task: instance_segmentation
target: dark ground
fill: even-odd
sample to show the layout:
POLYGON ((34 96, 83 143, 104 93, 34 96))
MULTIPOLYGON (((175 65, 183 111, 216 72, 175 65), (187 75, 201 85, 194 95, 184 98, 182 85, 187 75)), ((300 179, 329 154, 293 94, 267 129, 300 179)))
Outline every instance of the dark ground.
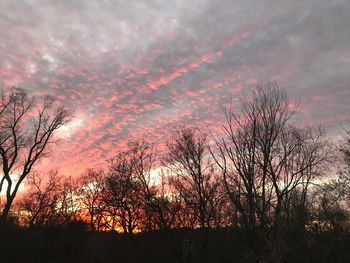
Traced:
POLYGON ((249 234, 239 229, 228 229, 212 230, 206 234, 199 231, 186 229, 137 234, 133 236, 124 236, 114 233, 101 233, 87 232, 80 224, 64 228, 34 229, 7 228, 0 231, 0 263, 7 263, 24 262, 28 263, 35 262, 55 263, 62 262, 66 263, 75 262, 93 263, 124 262, 160 262, 164 263, 179 262, 216 262, 220 263, 229 262, 350 262, 350 236, 332 232, 326 233, 306 233, 302 235, 291 235, 273 242, 271 238, 254 233, 249 234))

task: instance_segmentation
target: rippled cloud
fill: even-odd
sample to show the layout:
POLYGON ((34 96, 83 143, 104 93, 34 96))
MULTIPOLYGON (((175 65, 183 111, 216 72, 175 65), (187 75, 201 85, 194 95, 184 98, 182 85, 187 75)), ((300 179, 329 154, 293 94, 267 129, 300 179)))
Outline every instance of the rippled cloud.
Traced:
POLYGON ((0 85, 4 87, 15 86, 26 88, 39 95, 49 94, 74 111, 73 121, 57 135, 61 141, 59 149, 51 159, 43 162, 52 166, 65 167, 66 171, 79 172, 88 167, 101 166, 132 137, 144 135, 157 141, 167 136, 174 127, 181 124, 215 127, 223 121, 221 106, 245 93, 250 85, 258 81, 274 80, 287 89, 291 97, 299 98, 301 102, 300 117, 304 124, 322 124, 329 128, 332 135, 338 135, 340 125, 350 118, 350 15, 350 2, 319 0, 290 1, 282 0, 277 1, 185 0, 164 1, 160 0, 103 0, 99 1, 77 0, 43 1, 37 0, 0 0, 0 85))

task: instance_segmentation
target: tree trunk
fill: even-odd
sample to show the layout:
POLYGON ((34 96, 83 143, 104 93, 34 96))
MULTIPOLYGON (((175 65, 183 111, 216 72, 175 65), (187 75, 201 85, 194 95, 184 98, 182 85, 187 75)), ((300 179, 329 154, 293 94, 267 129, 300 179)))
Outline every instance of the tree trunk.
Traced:
POLYGON ((13 200, 13 198, 9 198, 6 203, 3 209, 2 213, 0 217, 0 226, 5 226, 7 222, 8 218, 8 216, 13 200))

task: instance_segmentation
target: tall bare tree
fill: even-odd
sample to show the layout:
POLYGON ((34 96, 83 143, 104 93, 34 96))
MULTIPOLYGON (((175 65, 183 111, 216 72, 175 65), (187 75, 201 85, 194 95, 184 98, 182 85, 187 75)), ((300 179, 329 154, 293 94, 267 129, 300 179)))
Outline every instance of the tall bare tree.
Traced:
POLYGON ((122 229, 125 234, 131 234, 140 226, 142 215, 142 202, 141 187, 135 168, 135 160, 131 151, 120 152, 111 162, 109 174, 106 177, 106 192, 104 198, 113 217, 117 220, 118 224, 122 229))
POLYGON ((56 209, 56 213, 55 222, 52 223, 56 225, 61 225, 65 226, 78 221, 81 220, 80 216, 83 209, 79 195, 79 184, 77 179, 70 177, 63 178, 62 181, 61 186, 59 190, 57 204, 56 209))
POLYGON ((168 179, 163 172, 157 173, 155 172, 156 166, 156 149, 154 144, 150 143, 143 139, 130 141, 128 144, 128 151, 132 163, 135 179, 140 187, 140 192, 143 202, 144 219, 143 228, 147 230, 168 229, 172 227, 175 221, 176 215, 180 207, 179 200, 172 192, 168 183, 168 179))
POLYGON ((0 153, 2 173, 0 181, 0 193, 5 192, 6 198, 0 219, 2 224, 6 223, 8 215, 19 188, 23 181, 32 170, 34 166, 40 158, 44 157, 49 144, 53 142, 53 136, 54 132, 67 122, 67 111, 61 107, 57 107, 52 99, 46 98, 42 101, 39 101, 33 97, 28 95, 25 90, 15 88, 8 91, 1 91, 0 98, 0 153))
POLYGON ((211 226, 211 220, 213 215, 213 211, 216 207, 217 192, 220 182, 217 178, 214 178, 213 164, 208 150, 207 137, 206 135, 195 128, 186 128, 181 130, 180 130, 174 135, 172 140, 168 144, 168 153, 163 162, 166 167, 171 171, 174 176, 173 184, 174 185, 185 202, 187 207, 193 209, 192 213, 197 216, 200 228, 207 228, 211 226))
POLYGON ((226 117, 226 123, 223 127, 223 137, 214 139, 217 146, 217 151, 212 151, 212 155, 223 174, 226 190, 239 215, 241 223, 248 228, 253 228, 257 225, 264 227, 271 224, 277 226, 281 219, 288 211, 292 193, 296 191, 302 191, 301 196, 304 201, 309 187, 312 180, 321 175, 321 171, 330 156, 329 146, 324 131, 318 128, 314 129, 310 128, 302 129, 291 125, 291 120, 297 109, 297 103, 289 101, 287 94, 274 83, 258 84, 252 88, 249 98, 241 98, 238 111, 233 111, 233 105, 225 111, 226 117))
POLYGON ((99 231, 104 225, 104 220, 105 204, 103 196, 103 193, 106 189, 105 180, 105 176, 104 171, 98 171, 90 169, 80 176, 78 193, 82 203, 83 207, 87 212, 87 215, 89 219, 89 226, 90 230, 95 231, 93 230, 99 231))
POLYGON ((338 169, 336 177, 322 184, 316 196, 318 197, 317 217, 318 221, 328 223, 337 234, 343 233, 343 234, 349 231, 349 221, 350 215, 349 211, 350 193, 350 131, 347 131, 343 140, 339 148, 340 158, 340 166, 338 169))

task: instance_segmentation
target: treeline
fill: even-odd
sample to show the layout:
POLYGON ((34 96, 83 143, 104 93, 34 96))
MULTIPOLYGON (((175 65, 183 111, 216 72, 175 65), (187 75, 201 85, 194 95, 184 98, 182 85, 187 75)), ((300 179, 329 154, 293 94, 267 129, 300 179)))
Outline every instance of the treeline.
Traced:
POLYGON ((116 154, 106 170, 88 170, 79 177, 65 178, 56 171, 46 174, 28 173, 26 191, 12 208, 12 217, 19 225, 30 228, 60 226, 82 223, 91 231, 116 231, 126 234, 175 229, 198 229, 202 235, 201 247, 205 247, 211 229, 233 228, 242 229, 254 238, 258 232, 272 257, 277 263, 289 236, 301 237, 311 233, 335 233, 339 236, 348 236, 349 224, 348 203, 350 192, 350 133, 341 147, 333 144, 322 127, 300 127, 297 116, 298 104, 290 100, 285 91, 273 83, 256 84, 247 96, 225 109, 223 114, 224 122, 219 132, 204 131, 198 128, 182 128, 174 132, 161 153, 157 150, 156 145, 145 138, 130 141, 125 150, 116 154))
POLYGON ((44 177, 36 173, 31 174, 27 179, 26 192, 15 204, 15 210, 20 225, 27 227, 65 225, 76 222, 85 222, 89 230, 96 231, 106 231, 111 230, 129 234, 145 231, 161 230, 175 228, 215 228, 236 225, 237 219, 232 211, 232 205, 227 198, 225 190, 209 150, 209 142, 200 130, 193 128, 179 130, 168 145, 168 152, 163 159, 157 158, 157 151, 154 145, 143 140, 129 141, 127 150, 120 153, 111 160, 107 171, 90 169, 80 176, 75 178, 61 176, 57 171, 51 172, 44 177))
MULTIPOLYGON (((117 154, 110 162, 107 170, 88 170, 78 178, 64 178, 56 171, 44 176, 34 173, 27 178, 27 191, 16 204, 16 210, 21 224, 27 226, 39 225, 66 224, 76 221, 83 221, 87 223, 90 230, 98 231, 114 230, 129 234, 134 232, 176 228, 199 228, 203 229, 236 226, 252 229, 256 228, 280 230, 286 227, 291 231, 301 231, 312 228, 338 229, 346 221, 342 221, 340 214, 345 218, 346 212, 340 199, 347 194, 347 181, 348 169, 339 170, 337 179, 328 178, 337 157, 337 152, 321 127, 299 128, 295 116, 297 105, 288 99, 286 92, 272 83, 256 86, 247 98, 241 98, 240 102, 225 110, 225 123, 222 127, 222 132, 214 135, 196 128, 183 128, 175 131, 168 143, 165 152, 159 155, 154 144, 145 139, 133 140, 128 143, 127 149, 117 154)), ((349 165, 349 150, 346 145, 339 150, 344 158, 344 163, 349 165)))

